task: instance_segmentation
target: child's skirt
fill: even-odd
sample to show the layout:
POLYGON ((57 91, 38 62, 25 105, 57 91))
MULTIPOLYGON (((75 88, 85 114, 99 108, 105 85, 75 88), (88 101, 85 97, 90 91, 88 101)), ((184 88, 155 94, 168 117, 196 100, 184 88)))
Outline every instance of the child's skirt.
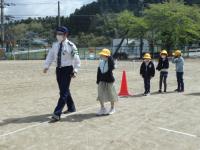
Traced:
POLYGON ((102 102, 106 102, 110 101, 110 102, 114 101, 118 101, 118 97, 114 86, 113 83, 101 82, 103 81, 99 82, 98 87, 98 95, 97 100, 102 102))

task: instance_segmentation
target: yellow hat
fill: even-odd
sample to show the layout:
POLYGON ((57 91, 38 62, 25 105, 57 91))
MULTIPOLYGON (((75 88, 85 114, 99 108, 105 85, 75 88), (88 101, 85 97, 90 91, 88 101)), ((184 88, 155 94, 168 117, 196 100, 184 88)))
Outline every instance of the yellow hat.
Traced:
POLYGON ((146 53, 143 57, 143 59, 151 59, 151 55, 148 53, 146 53))
POLYGON ((181 51, 180 50, 176 50, 175 53, 172 54, 175 56, 181 56, 181 51))
POLYGON ((167 55, 168 57, 168 54, 166 50, 162 50, 160 54, 161 55, 167 55))
POLYGON ((98 54, 101 55, 106 56, 110 56, 111 54, 110 50, 105 48, 106 49, 102 49, 102 51, 98 54))

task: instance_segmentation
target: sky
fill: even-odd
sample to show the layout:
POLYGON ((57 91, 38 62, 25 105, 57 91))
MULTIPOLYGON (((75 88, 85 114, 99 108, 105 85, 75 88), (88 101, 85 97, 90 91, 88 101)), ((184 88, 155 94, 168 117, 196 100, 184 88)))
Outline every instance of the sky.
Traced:
MULTIPOLYGON (((5 15, 11 15, 15 17, 14 19, 17 20, 24 18, 33 17, 39 17, 52 16, 56 16, 58 11, 57 4, 58 0, 5 0, 5 3, 12 3, 16 5, 14 6, 6 6, 5 11, 5 15)), ((61 14, 63 16, 67 16, 75 11, 75 9, 79 8, 84 5, 92 2, 97 0, 60 0, 60 4, 61 14)))

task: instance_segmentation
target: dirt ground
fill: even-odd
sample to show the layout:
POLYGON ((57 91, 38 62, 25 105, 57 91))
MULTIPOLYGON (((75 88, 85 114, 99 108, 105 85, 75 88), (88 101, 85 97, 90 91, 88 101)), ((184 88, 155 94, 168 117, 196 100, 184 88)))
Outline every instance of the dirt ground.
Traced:
MULTIPOLYGON (((200 75, 200 59, 191 60, 187 59, 185 65, 185 93, 177 93, 173 92, 176 87, 175 69, 173 64, 170 64, 170 68, 168 80, 168 94, 157 94, 159 74, 157 71, 155 78, 151 81, 152 91, 151 97, 144 97, 141 95, 144 91, 143 86, 143 81, 138 73, 141 62, 136 62, 130 61, 124 62, 118 61, 118 67, 114 72, 116 79, 116 90, 119 91, 123 69, 126 71, 128 83, 129 92, 135 95, 132 97, 124 98, 120 98, 116 108, 117 112, 113 116, 96 117, 95 113, 98 109, 99 105, 96 100, 97 93, 96 76, 98 61, 82 61, 82 65, 77 78, 72 80, 71 89, 72 95, 76 104, 77 112, 72 114, 63 115, 61 121, 53 124, 48 123, 51 114, 57 102, 58 96, 58 90, 55 78, 55 66, 51 67, 50 72, 46 75, 42 73, 43 61, 0 61, 0 68, 0 150, 200 150, 200 75)), ((109 109, 109 104, 106 105, 109 109)))

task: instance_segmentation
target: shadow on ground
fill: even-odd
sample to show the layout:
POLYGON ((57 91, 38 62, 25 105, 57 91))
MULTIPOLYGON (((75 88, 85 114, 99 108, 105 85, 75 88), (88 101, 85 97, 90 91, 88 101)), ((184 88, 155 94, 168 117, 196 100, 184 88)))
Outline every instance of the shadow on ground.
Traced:
MULTIPOLYGON (((157 95, 162 94, 163 95, 167 94, 178 93, 174 91, 169 91, 165 93, 164 92, 160 93, 156 91, 157 92, 151 92, 150 96, 151 95, 157 95)), ((146 97, 142 94, 144 93, 139 93, 141 94, 136 94, 129 97, 134 97, 132 98, 137 97, 135 98, 140 97, 146 97)))
POLYGON ((30 123, 39 122, 37 123, 48 121, 50 116, 52 115, 50 114, 43 114, 41 115, 28 116, 24 117, 16 118, 11 118, 3 120, 2 121, 1 123, 0 121, 0 126, 4 126, 10 124, 17 124, 26 123, 30 123))
POLYGON ((190 94, 186 94, 184 95, 193 96, 200 96, 200 93, 188 93, 190 94))
MULTIPOLYGON (((51 114, 41 114, 43 115, 38 115, 22 117, 18 118, 11 118, 3 120, 2 121, 1 123, 0 121, 0 126, 4 126, 10 124, 15 124, 32 123, 40 123, 50 121, 51 114)), ((99 117, 101 116, 96 116, 96 114, 94 113, 82 114, 72 113, 67 115, 63 115, 63 117, 60 122, 81 122, 85 120, 88 120, 94 118, 99 117)), ((106 116, 105 114, 104 118, 106 116)), ((103 117, 102 115, 101 117, 103 117)))
POLYGON ((62 118, 61 122, 81 122, 85 120, 88 120, 99 117, 104 117, 109 115, 100 116, 96 116, 96 114, 94 113, 89 113, 87 114, 73 114, 66 117, 62 118))

